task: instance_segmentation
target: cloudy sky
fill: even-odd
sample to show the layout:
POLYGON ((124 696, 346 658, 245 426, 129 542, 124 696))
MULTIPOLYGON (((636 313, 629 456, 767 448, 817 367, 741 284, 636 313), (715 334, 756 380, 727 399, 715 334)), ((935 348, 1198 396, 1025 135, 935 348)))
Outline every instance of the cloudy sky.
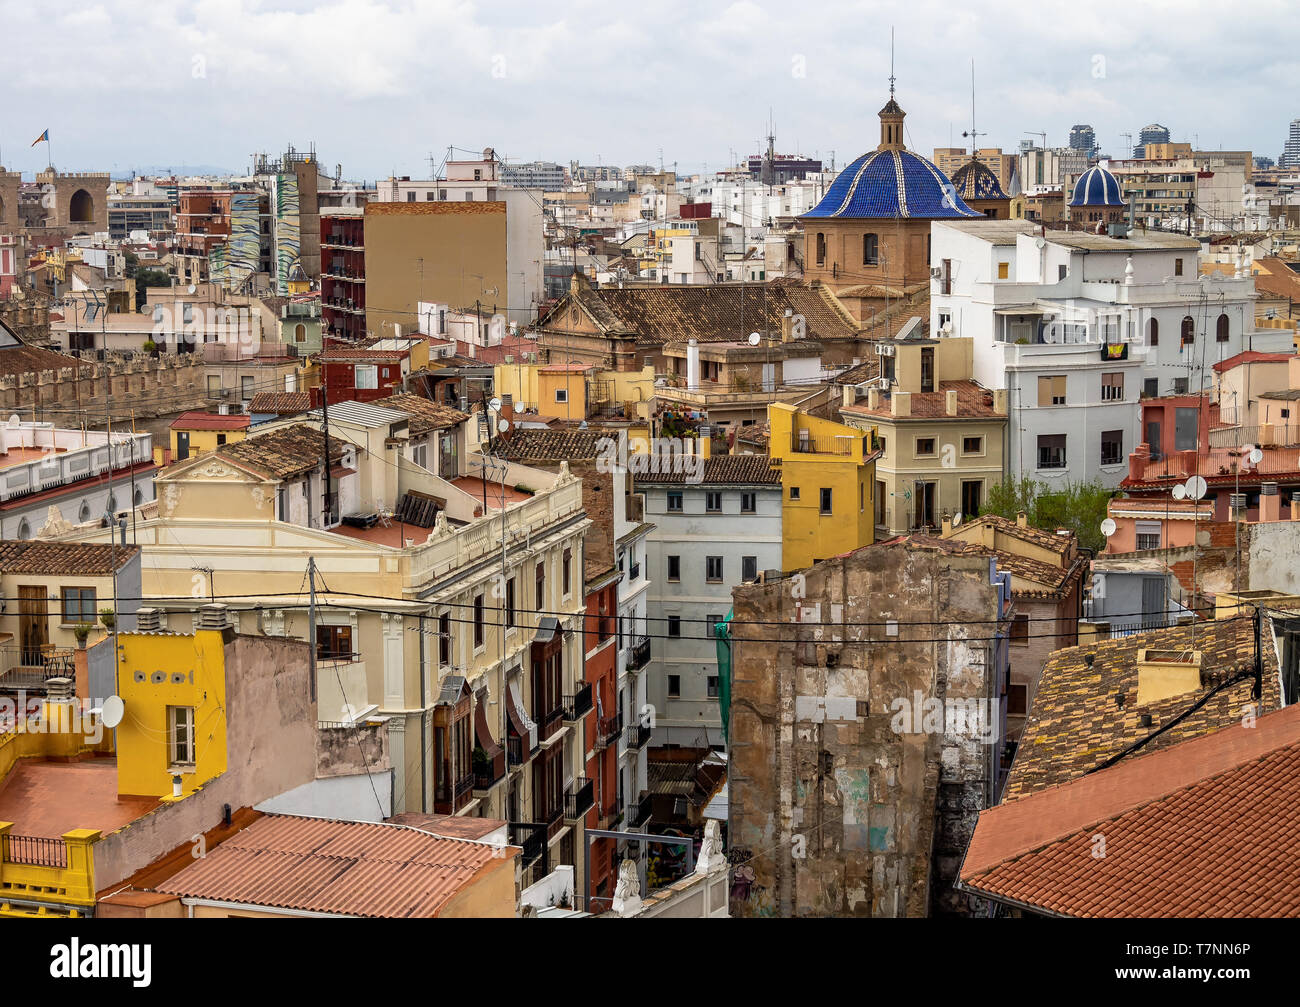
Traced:
POLYGON ((1300 16, 1288 0, 1096 3, 877 2, 656 0, 652 3, 417 0, 197 0, 110 0, 81 7, 0 0, 8 47, 0 131, 0 158, 11 171, 44 168, 46 150, 28 144, 47 127, 57 167, 127 172, 139 166, 214 165, 244 172, 253 153, 315 144, 326 166, 341 162, 346 177, 370 180, 393 173, 428 177, 430 153, 440 162, 449 145, 476 150, 490 145, 508 159, 632 163, 676 162, 682 172, 722 168, 732 156, 757 150, 771 108, 780 148, 844 162, 877 144, 876 114, 888 91, 890 26, 895 27, 898 98, 908 113, 908 146, 928 154, 934 146, 960 145, 970 122, 970 71, 974 58, 979 144, 1013 149, 1031 131, 1046 131, 1049 145, 1063 144, 1072 123, 1091 122, 1105 151, 1120 154, 1126 133, 1155 121, 1170 127, 1174 140, 1278 156, 1291 119, 1300 117, 1300 16))

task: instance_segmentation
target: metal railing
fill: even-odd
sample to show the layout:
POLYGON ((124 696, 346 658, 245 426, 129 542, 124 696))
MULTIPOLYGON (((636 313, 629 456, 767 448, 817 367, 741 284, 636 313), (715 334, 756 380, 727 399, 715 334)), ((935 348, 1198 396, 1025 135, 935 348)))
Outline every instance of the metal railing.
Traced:
POLYGON ((627 665, 629 670, 638 670, 646 666, 650 659, 650 639, 647 635, 634 638, 627 665))
POLYGON ((795 433, 791 439, 791 449, 792 453, 811 454, 824 454, 842 456, 852 456, 854 443, 860 439, 863 435, 813 435, 801 436, 801 431, 795 433))
POLYGON ((8 834, 0 837, 0 861, 35 866, 64 868, 68 866, 66 845, 62 839, 8 834))
POLYGON ((566 788, 564 816, 566 820, 575 821, 583 817, 594 805, 594 781, 585 777, 575 777, 566 788))
POLYGON ((593 698, 592 687, 590 683, 584 683, 574 695, 565 695, 564 700, 565 720, 574 721, 591 711, 593 704, 593 698))
POLYGON ((623 732, 623 716, 621 711, 614 716, 601 718, 597 738, 599 747, 603 748, 617 743, 623 732))
POLYGON ((508 822, 508 836, 510 844, 522 848, 521 867, 526 869, 543 856, 546 851, 546 844, 549 827, 544 823, 508 822))
POLYGON ((630 750, 639 750, 649 741, 651 734, 651 729, 645 725, 637 723, 626 728, 625 733, 627 741, 626 747, 630 750))
POLYGON ((635 804, 629 805, 626 816, 629 827, 642 829, 651 817, 652 799, 650 793, 644 793, 635 804))

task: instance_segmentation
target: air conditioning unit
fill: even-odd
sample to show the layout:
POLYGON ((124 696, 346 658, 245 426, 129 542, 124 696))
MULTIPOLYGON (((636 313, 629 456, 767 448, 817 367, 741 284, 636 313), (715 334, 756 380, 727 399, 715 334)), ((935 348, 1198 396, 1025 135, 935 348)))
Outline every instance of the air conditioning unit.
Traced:
POLYGON ((938 279, 942 277, 942 268, 938 266, 932 266, 930 272, 931 278, 938 279))
POLYGON ((892 382, 889 377, 883 375, 870 382, 869 384, 883 391, 887 391, 891 388, 892 382))
POLYGON ((895 356, 896 350, 895 346, 891 343, 877 342, 875 346, 875 351, 878 356, 884 357, 888 356, 890 357, 895 356))
POLYGON ((230 389, 226 388, 222 388, 218 391, 221 398, 225 398, 229 397, 230 389))

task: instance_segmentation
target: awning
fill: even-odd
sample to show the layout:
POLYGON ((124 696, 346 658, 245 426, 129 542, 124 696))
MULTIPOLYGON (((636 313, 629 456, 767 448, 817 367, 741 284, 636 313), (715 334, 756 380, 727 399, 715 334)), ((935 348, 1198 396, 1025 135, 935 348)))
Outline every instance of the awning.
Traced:
POLYGON ((331 477, 340 479, 348 475, 355 474, 357 470, 341 465, 333 465, 330 470, 331 477))
POLYGON ((1047 309, 1031 305, 1025 305, 1016 307, 1002 308, 998 308, 994 310, 994 314, 1005 316, 1015 316, 1044 315, 1049 313, 1047 309))
POLYGON ((543 644, 548 643, 553 640, 559 628, 559 623, 557 618, 550 616, 540 618, 537 630, 534 636, 532 643, 537 644, 543 644))
POLYGON ((477 743, 485 752, 490 760, 494 760, 502 751, 502 746, 494 740, 487 721, 487 703, 481 701, 477 704, 475 716, 475 732, 477 743))
POLYGON ((519 737, 528 739, 530 749, 537 747, 537 725, 527 715, 519 695, 517 682, 512 681, 508 687, 507 704, 508 715, 519 737))

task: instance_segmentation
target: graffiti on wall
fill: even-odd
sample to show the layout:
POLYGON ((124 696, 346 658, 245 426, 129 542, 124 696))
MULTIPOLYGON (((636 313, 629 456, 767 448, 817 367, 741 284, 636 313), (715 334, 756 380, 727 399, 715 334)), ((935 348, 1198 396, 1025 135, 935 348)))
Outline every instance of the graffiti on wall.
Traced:
POLYGON ((230 235, 226 257, 227 285, 232 289, 240 289, 257 270, 260 256, 259 200, 256 192, 242 191, 233 193, 231 201, 231 220, 230 235))
POLYGON ((275 255, 276 290, 279 295, 287 295, 289 291, 288 282, 292 269, 299 262, 301 253, 300 238, 300 204, 297 177, 291 173, 274 175, 275 255))

